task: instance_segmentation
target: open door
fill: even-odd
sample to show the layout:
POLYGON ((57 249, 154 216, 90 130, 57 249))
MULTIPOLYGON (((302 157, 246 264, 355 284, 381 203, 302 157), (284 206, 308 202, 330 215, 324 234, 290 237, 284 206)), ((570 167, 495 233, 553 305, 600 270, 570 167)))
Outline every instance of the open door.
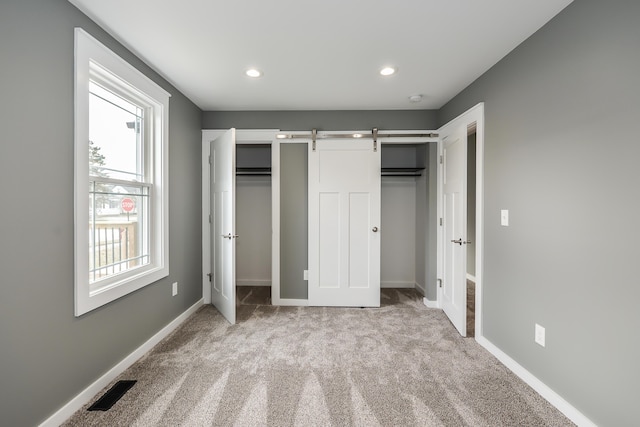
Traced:
POLYGON ((308 301, 310 306, 337 306, 380 307, 380 232, 380 199, 381 165, 380 150, 375 150, 373 141, 323 140, 310 145, 309 158, 309 266, 308 301))
POLYGON ((231 324, 235 324, 236 313, 235 240, 238 236, 235 233, 235 154, 236 137, 235 129, 231 129, 210 143, 210 202, 211 222, 210 226, 211 262, 212 269, 211 284, 211 293, 212 303, 231 324))
POLYGON ((462 336, 466 336, 467 303, 466 290, 466 244, 468 243, 466 231, 467 218, 467 126, 459 126, 441 133, 443 152, 442 162, 443 166, 443 198, 442 202, 444 225, 443 247, 442 308, 462 336))

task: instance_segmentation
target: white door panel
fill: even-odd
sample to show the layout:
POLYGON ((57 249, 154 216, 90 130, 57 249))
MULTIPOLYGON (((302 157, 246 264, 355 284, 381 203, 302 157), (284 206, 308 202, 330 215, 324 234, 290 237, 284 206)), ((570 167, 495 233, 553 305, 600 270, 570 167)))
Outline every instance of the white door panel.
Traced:
POLYGON ((212 303, 231 324, 235 324, 236 308, 235 285, 235 142, 235 128, 227 132, 210 143, 211 163, 210 167, 211 191, 211 209, 212 221, 210 229, 212 280, 212 303))
POLYGON ((442 308, 462 336, 466 336, 466 247, 465 243, 467 239, 466 230, 466 215, 467 149, 466 127, 460 127, 448 134, 443 134, 443 201, 444 235, 443 244, 444 262, 442 300, 442 308))
POLYGON ((327 141, 317 141, 315 151, 311 149, 309 156, 309 305, 324 306, 380 306, 380 234, 378 230, 380 223, 380 151, 373 151, 373 141, 327 141))

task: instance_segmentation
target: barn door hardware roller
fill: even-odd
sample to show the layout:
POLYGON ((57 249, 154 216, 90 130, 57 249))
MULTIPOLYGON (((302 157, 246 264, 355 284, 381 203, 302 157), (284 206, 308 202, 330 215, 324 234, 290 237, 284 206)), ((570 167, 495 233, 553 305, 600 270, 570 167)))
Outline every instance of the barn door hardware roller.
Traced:
POLYGON ((312 151, 316 152, 316 145, 317 133, 317 129, 313 128, 315 129, 312 129, 312 151))
POLYGON ((377 152, 377 144, 378 132, 378 128, 374 128, 372 129, 373 145, 373 151, 376 152, 377 152))

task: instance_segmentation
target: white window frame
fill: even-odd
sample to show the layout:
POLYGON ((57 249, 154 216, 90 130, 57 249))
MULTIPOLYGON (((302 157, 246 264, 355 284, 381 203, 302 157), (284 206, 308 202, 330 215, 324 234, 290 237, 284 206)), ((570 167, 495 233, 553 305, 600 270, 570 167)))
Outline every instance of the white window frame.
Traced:
POLYGON ((75 151, 74 183, 75 187, 74 205, 75 241, 75 316, 80 316, 169 275, 168 214, 168 119, 170 94, 79 27, 75 28, 75 133, 74 137, 75 151), (92 79, 111 83, 131 96, 144 101, 151 115, 149 132, 151 140, 148 179, 150 183, 150 228, 150 263, 130 270, 112 277, 93 290, 90 286, 89 265, 89 160, 88 152, 89 130, 89 83, 92 79))

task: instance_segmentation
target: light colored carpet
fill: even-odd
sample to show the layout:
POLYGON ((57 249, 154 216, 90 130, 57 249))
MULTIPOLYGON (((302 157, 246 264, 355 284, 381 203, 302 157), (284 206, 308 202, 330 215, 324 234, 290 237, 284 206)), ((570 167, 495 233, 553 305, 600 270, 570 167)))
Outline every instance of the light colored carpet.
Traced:
POLYGON ((230 327, 212 306, 204 306, 171 335, 117 379, 138 379, 137 384, 107 412, 88 412, 85 407, 68 420, 66 426, 417 426, 566 426, 574 425, 472 339, 460 337, 440 310, 426 308, 413 290, 394 290, 382 292, 382 307, 377 309, 289 307, 246 304, 239 306, 240 323, 230 327))

